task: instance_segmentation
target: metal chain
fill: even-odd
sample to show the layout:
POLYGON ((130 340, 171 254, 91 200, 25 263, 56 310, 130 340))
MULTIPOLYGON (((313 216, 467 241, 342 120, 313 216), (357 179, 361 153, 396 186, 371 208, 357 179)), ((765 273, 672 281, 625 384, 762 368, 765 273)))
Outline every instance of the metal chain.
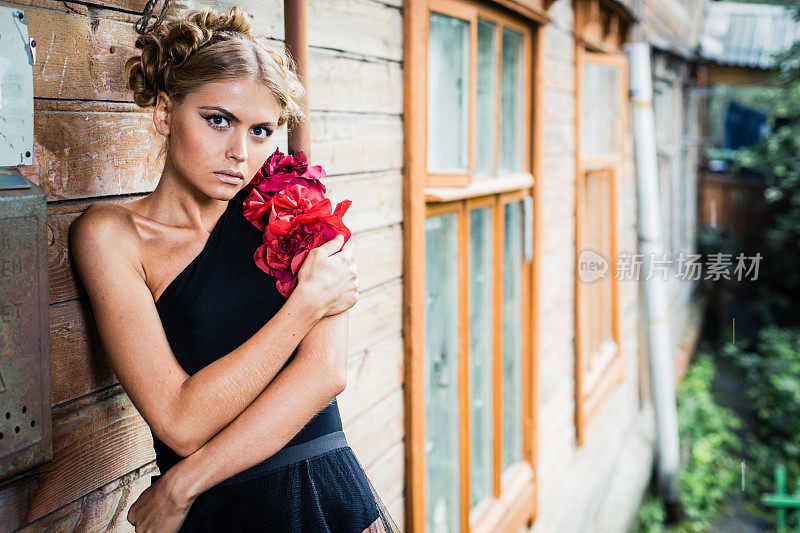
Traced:
POLYGON ((155 23, 148 27, 146 26, 154 16, 153 13, 157 0, 148 0, 143 12, 141 18, 134 23, 134 28, 138 33, 143 34, 151 31, 159 25, 163 20, 173 0, 165 0, 160 13, 156 19, 155 23))

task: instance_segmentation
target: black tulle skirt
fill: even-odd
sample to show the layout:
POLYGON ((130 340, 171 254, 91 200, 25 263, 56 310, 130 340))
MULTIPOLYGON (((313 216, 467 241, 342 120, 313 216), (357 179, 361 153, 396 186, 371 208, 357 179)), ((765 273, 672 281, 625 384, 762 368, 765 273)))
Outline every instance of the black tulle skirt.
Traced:
POLYGON ((179 532, 217 532, 358 533, 401 533, 346 440, 342 431, 337 431, 298 445, 284 448, 263 462, 228 479, 199 495, 195 500, 179 532))

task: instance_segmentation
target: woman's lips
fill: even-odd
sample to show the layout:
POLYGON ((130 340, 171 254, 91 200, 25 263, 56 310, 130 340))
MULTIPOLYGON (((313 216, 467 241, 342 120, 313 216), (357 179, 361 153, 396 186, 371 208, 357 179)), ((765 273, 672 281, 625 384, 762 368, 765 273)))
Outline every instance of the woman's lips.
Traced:
POLYGON ((225 183, 237 185, 241 183, 243 179, 238 177, 229 175, 224 173, 214 172, 214 173, 219 179, 225 183))

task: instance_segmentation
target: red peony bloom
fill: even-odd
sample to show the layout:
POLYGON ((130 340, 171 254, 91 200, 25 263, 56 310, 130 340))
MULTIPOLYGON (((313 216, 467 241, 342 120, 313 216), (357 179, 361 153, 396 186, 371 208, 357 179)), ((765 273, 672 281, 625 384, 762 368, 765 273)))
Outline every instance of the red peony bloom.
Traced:
POLYGON ((294 156, 284 154, 277 148, 274 153, 268 158, 246 187, 251 188, 257 187, 268 198, 281 191, 297 183, 306 186, 320 197, 324 197, 325 188, 320 180, 325 177, 325 172, 320 165, 308 165, 304 152, 300 151, 294 156))
MULTIPOLYGON (((343 223, 342 218, 352 202, 348 200, 341 201, 332 211, 330 200, 326 198, 320 199, 315 192, 299 184, 295 184, 276 194, 270 201, 270 209, 263 237, 263 245, 258 248, 254 254, 255 263, 263 271, 274 276, 277 280, 276 286, 283 296, 288 297, 297 285, 296 275, 310 250, 330 240, 340 233, 344 236, 343 247, 351 235, 350 231, 343 223)), ((258 221, 263 220, 263 215, 258 221)))
POLYGON ((271 200, 257 188, 253 188, 243 203, 243 213, 245 218, 261 231, 264 231, 268 223, 271 209, 271 200))

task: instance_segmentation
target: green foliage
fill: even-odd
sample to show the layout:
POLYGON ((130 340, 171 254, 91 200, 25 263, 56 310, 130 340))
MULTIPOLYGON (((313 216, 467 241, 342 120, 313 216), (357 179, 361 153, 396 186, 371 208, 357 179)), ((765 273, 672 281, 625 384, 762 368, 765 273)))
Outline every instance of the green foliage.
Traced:
POLYGON ((637 531, 641 533, 660 533, 665 531, 665 523, 667 516, 664 504, 661 500, 649 494, 638 510, 638 527, 637 531))
MULTIPOLYGON (((684 522, 670 529, 670 531, 707 531, 710 526, 710 519, 716 515, 721 504, 738 482, 740 474, 739 455, 741 444, 734 430, 740 427, 740 421, 731 411, 719 405, 712 394, 711 384, 715 374, 715 368, 709 353, 700 353, 690 367, 678 390, 677 401, 680 439, 683 453, 686 460, 679 479, 681 505, 686 518, 684 522)), ((666 530, 664 524, 666 514, 660 500, 650 495, 639 509, 639 531, 653 533, 666 530)))
POLYGON ((741 444, 734 430, 741 426, 739 419, 729 410, 719 405, 712 395, 711 384, 716 370, 709 354, 701 353, 680 385, 678 395, 678 410, 679 430, 682 446, 688 453, 688 461, 679 479, 681 504, 688 520, 700 530, 708 527, 708 520, 715 515, 720 504, 740 477, 739 456, 741 444))
POLYGON ((753 490, 758 493, 773 491, 773 472, 775 464, 781 462, 786 465, 788 478, 792 486, 800 474, 800 328, 784 328, 770 326, 760 329, 755 351, 747 351, 741 346, 730 345, 724 350, 742 372, 746 386, 744 395, 755 418, 753 425, 754 437, 747 447, 748 461, 753 473, 753 490))
MULTIPOLYGON (((800 41, 796 41, 790 48, 777 56, 777 69, 780 80, 786 84, 797 83, 800 78, 800 61, 798 61, 798 54, 800 51, 800 41)), ((792 11, 794 20, 800 20, 800 0, 780 0, 779 2, 792 11)))

